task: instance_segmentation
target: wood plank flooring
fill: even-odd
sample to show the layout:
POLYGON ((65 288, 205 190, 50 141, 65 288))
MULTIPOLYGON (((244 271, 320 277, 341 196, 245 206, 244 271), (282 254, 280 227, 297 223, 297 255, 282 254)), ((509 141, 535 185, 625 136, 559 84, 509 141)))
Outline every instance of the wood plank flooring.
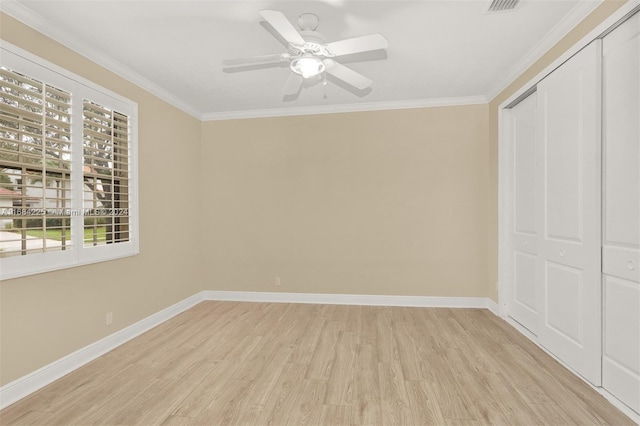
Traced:
POLYGON ((1 425, 156 425, 465 425, 600 424, 623 425, 634 424, 607 401, 502 320, 485 310, 351 306, 267 303, 203 302, 0 412, 1 425))

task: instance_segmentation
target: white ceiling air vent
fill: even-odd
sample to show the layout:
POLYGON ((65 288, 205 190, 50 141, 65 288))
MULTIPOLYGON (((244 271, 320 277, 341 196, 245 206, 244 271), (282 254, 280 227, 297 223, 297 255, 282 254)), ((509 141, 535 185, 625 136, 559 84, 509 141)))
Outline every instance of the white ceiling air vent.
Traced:
POLYGON ((492 13, 510 11, 514 10, 517 6, 520 0, 491 0, 489 5, 485 13, 492 13))

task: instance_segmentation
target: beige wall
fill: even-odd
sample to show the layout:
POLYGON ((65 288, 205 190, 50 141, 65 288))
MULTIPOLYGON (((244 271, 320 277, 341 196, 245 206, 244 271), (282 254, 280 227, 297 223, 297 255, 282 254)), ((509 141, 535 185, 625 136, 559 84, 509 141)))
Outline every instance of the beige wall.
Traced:
POLYGON ((488 252, 488 277, 487 281, 488 289, 487 295, 495 301, 499 300, 496 285, 498 278, 498 109, 499 105, 512 95, 579 41, 628 1, 626 0, 605 0, 602 4, 544 55, 490 102, 489 106, 490 174, 489 212, 487 216, 489 221, 487 227, 489 231, 488 252))
POLYGON ((488 105, 466 106, 212 122, 202 123, 202 166, 207 182, 203 191, 205 283, 207 289, 226 290, 445 296, 485 296, 487 263, 488 105), (275 286, 276 276, 281 277, 282 286, 275 286))
POLYGON ((5 281, 0 284, 0 360, 0 384, 5 384, 198 292, 201 288, 197 222, 200 197, 198 160, 200 135, 200 122, 146 92, 19 23, 5 15, 0 15, 0 38, 83 76, 138 103, 139 111, 139 131, 140 255, 131 258, 5 281), (113 326, 105 326, 105 313, 111 311, 114 316, 113 326), (190 207, 191 220, 179 219, 185 207, 190 207))

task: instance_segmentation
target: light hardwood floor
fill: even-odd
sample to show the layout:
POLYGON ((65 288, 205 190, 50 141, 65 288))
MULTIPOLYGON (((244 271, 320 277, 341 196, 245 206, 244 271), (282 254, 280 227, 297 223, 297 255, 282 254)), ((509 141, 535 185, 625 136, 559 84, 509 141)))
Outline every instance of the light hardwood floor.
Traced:
POLYGON ((634 424, 607 401, 503 321, 486 310, 221 302, 204 302, 187 311, 0 412, 1 425, 21 424, 202 425, 309 425, 536 424, 634 424))

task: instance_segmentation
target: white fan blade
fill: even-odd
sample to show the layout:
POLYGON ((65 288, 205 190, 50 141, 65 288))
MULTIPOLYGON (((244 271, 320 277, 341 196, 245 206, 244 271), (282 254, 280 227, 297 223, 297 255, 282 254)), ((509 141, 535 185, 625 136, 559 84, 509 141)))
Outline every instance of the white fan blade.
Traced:
POLYGON ((329 43, 325 46, 329 52, 336 56, 339 56, 388 48, 388 43, 384 36, 380 34, 372 34, 370 35, 342 40, 340 41, 329 43))
POLYGON ((269 64, 274 63, 285 62, 289 60, 289 54, 273 54, 271 55, 266 55, 251 57, 240 58, 223 60, 223 64, 231 67, 251 65, 269 64))
POLYGON ((278 11, 268 10, 263 10, 258 13, 288 42, 292 44, 301 45, 305 43, 305 41, 295 28, 285 16, 284 14, 278 11))
POLYGON ((325 59, 324 61, 326 68, 326 72, 360 90, 363 90, 372 86, 373 82, 368 78, 337 62, 330 59, 325 59))
POLYGON ((296 96, 300 91, 302 87, 304 80, 302 76, 295 73, 291 72, 283 90, 283 96, 296 96))

